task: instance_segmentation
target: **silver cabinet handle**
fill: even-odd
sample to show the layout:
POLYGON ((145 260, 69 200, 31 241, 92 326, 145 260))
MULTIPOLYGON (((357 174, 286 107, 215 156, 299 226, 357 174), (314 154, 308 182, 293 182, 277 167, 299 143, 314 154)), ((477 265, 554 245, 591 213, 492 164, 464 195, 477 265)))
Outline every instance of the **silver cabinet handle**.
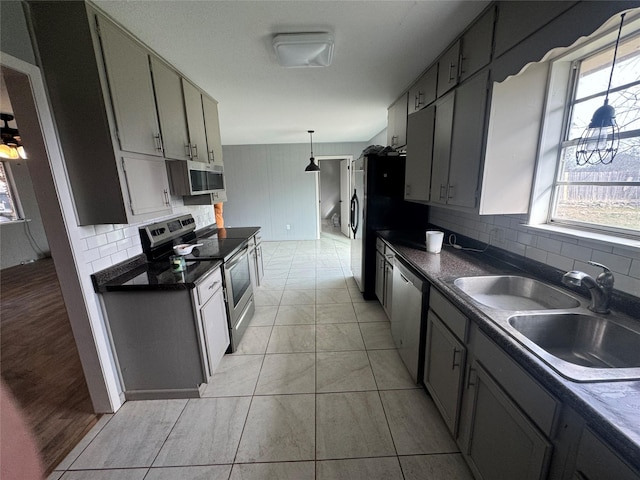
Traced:
POLYGON ((163 194, 164 192, 165 204, 166 206, 170 206, 170 201, 168 191, 167 189, 164 189, 163 194))
POLYGON ((191 145, 192 144, 188 143, 186 145, 185 143, 186 155, 189 159, 190 159, 194 158, 192 156, 191 145))
POLYGON ((211 163, 216 161, 215 160, 214 151, 212 150, 211 149, 208 153, 209 162, 211 163))
POLYGON ((154 141, 156 146, 156 150, 160 151, 161 153, 163 150, 162 140, 159 132, 158 134, 154 135, 154 141))
POLYGON ((219 281, 215 281, 215 282, 211 284, 208 288, 208 290, 213 290, 216 286, 220 284, 220 282, 219 281))
POLYGON ((447 192, 447 199, 449 200, 454 198, 454 186, 452 185, 448 185, 447 192))
POLYGON ((446 185, 442 184, 440 184, 440 190, 439 199, 441 200, 445 199, 445 195, 446 185))
POLYGON ((452 370, 456 369, 455 368, 460 366, 459 360, 458 362, 456 362, 456 358, 457 354, 461 353, 461 352, 458 348, 454 348, 453 350, 452 361, 452 370))
POLYGON ((192 152, 195 151, 195 153, 193 153, 193 158, 198 158, 198 155, 197 144, 193 144, 192 147, 192 152))
POLYGON ((454 78, 452 75, 452 71, 454 70, 455 64, 452 62, 450 62, 449 69, 448 77, 448 82, 450 82, 454 80, 454 78))

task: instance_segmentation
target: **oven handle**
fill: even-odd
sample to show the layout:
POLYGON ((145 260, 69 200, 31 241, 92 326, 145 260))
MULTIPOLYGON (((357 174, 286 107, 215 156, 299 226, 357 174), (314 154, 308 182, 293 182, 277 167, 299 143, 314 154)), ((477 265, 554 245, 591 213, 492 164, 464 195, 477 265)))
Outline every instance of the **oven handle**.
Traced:
POLYGON ((224 261, 224 264, 225 268, 230 268, 234 266, 242 260, 244 256, 248 255, 248 246, 244 246, 240 251, 233 255, 229 261, 224 261))

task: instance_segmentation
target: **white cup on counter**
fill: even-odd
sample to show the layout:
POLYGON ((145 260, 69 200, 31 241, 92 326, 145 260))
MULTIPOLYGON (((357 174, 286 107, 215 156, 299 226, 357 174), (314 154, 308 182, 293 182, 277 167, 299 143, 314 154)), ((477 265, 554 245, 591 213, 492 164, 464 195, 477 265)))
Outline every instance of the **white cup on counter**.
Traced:
POLYGON ((443 244, 444 232, 435 230, 427 230, 426 233, 426 248, 427 252, 432 253, 440 253, 443 244))

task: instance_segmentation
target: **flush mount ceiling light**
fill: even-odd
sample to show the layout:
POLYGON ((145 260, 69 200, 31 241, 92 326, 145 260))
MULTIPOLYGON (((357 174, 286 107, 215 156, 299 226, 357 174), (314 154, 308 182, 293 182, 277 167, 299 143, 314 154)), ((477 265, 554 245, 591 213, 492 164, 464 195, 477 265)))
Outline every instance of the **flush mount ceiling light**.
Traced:
POLYGON ((308 133, 310 134, 311 148, 311 153, 309 165, 305 168, 305 172, 319 172, 320 170, 319 166, 315 163, 315 159, 313 155, 313 153, 312 134, 315 132, 313 130, 309 130, 308 133))
POLYGON ((595 165, 600 163, 605 164, 610 164, 613 160, 617 153, 619 144, 619 128, 616 121, 616 116, 614 107, 609 104, 609 94, 611 87, 612 80, 625 13, 622 13, 614 53, 608 85, 603 106, 599 107, 594 113, 588 126, 583 133, 579 140, 576 151, 576 161, 579 166, 590 164, 595 165))
POLYGON ((12 128, 8 126, 8 122, 14 120, 14 115, 7 113, 1 113, 0 118, 4 123, 1 128, 0 158, 11 160, 27 159, 26 153, 22 145, 20 135, 18 129, 12 128))
POLYGON ((275 35, 272 42, 279 64, 284 67, 325 67, 330 65, 332 60, 334 43, 333 35, 329 33, 287 33, 275 35))

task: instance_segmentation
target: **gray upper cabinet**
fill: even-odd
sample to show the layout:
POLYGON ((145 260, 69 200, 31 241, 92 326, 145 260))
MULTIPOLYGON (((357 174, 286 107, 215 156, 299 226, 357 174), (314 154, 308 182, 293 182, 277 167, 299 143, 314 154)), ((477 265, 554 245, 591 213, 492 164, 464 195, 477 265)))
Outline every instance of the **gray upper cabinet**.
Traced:
POLYGON ((557 1, 502 1, 498 3, 498 18, 496 23, 494 56, 498 57, 545 25, 577 3, 576 1, 557 1))
POLYGON ((481 163, 488 76, 488 70, 471 79, 436 103, 436 113, 430 202, 468 208, 474 208, 476 204, 478 177, 481 163))
POLYGON ((408 114, 410 115, 421 110, 423 108, 433 102, 436 98, 437 90, 436 92, 437 80, 438 66, 437 63, 429 68, 416 82, 409 90, 408 105, 408 114))
POLYGON ((209 163, 216 165, 223 166, 223 157, 219 123, 218 109, 216 101, 204 95, 203 94, 202 101, 207 143, 207 158, 209 163))
POLYGON ((405 93, 389 107, 388 112, 387 143, 390 146, 399 149, 406 145, 407 117, 408 94, 405 93))
POLYGON ((455 91, 438 100, 435 106, 436 110, 433 144, 433 157, 431 177, 431 188, 430 201, 439 204, 447 204, 447 189, 449 173, 449 162, 450 156, 455 97, 455 91))
POLYGON ((468 78, 483 67, 487 65, 491 60, 495 15, 495 7, 492 7, 483 14, 462 36, 461 45, 459 76, 461 82, 468 78))
POLYGON ((423 202, 428 202, 430 198, 431 172, 433 149, 435 114, 436 108, 434 104, 408 117, 407 126, 407 148, 405 178, 405 200, 423 202))
POLYGON ((207 148, 207 138, 205 128, 201 92, 190 82, 183 78, 182 80, 184 99, 189 136, 189 140, 190 160, 208 163, 207 148))
POLYGON ((142 156, 138 158, 128 156, 122 158, 122 167, 126 180, 130 211, 135 216, 151 214, 158 215, 171 213, 171 206, 169 194, 169 187, 166 169, 164 161, 155 158, 142 156))
POLYGON ((189 141, 183 97, 181 76, 156 57, 151 56, 151 64, 156 100, 161 129, 165 157, 169 159, 184 160, 189 160, 189 141))
POLYGON ((488 83, 488 70, 471 79, 456 90, 456 95, 450 158, 449 177, 447 191, 447 204, 461 207, 474 208, 476 204, 478 181, 482 156, 482 150, 484 134, 486 104, 488 83))
POLYGON ((460 57, 460 40, 458 40, 442 54, 438 61, 438 71, 437 92, 437 96, 440 97, 458 84, 459 63, 460 57))
POLYGON ((125 151, 158 156, 162 156, 162 148, 148 57, 148 53, 145 49, 112 23, 101 17, 96 17, 101 41, 111 97, 120 148, 125 151))

